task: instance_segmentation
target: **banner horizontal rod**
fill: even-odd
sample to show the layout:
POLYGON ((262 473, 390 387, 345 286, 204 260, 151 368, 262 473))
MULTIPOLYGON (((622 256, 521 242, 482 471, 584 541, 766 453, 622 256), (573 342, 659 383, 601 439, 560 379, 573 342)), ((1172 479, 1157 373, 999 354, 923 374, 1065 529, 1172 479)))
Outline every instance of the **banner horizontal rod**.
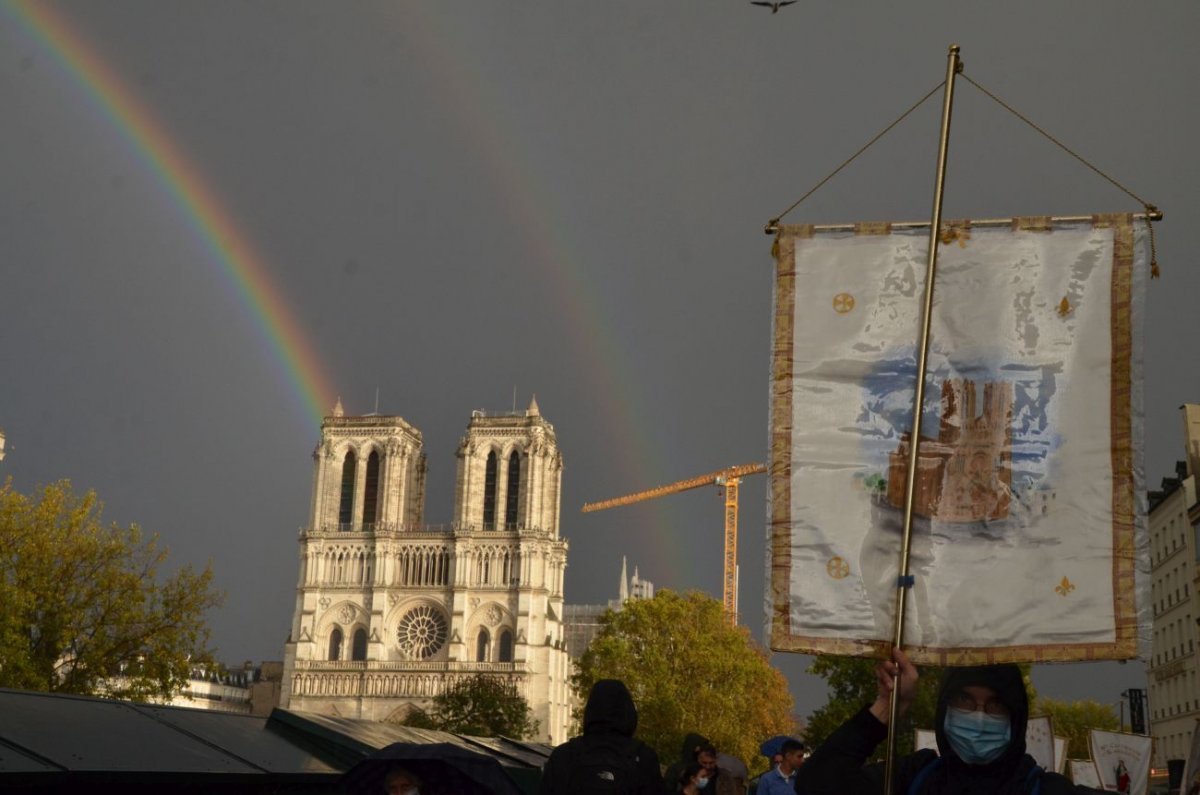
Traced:
MULTIPOLYGON (((953 220, 969 220, 971 227, 1010 226, 1016 219, 1011 218, 974 219, 950 219, 953 220)), ((813 232, 820 233, 854 231, 857 225, 853 223, 813 225, 813 232)), ((1094 215, 1070 215, 1068 216, 1049 216, 1047 220, 1051 223, 1091 223, 1094 219, 1094 215)), ((929 228, 930 220, 918 221, 890 222, 891 229, 912 229, 929 228)), ((1135 213, 1131 216, 1136 220, 1162 221, 1164 215, 1160 210, 1149 213, 1135 213)), ((783 224, 769 224, 764 228, 765 234, 777 234, 783 224)))

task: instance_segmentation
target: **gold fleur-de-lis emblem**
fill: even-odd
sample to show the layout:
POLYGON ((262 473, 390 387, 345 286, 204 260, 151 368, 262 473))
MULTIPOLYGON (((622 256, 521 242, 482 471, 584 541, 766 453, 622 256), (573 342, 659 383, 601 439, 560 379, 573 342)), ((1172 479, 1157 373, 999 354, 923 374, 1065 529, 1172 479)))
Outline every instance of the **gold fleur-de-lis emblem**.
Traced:
POLYGON ((834 310, 839 314, 845 314, 850 312, 855 306, 855 299, 851 294, 842 292, 834 296, 832 303, 834 310))
POLYGON ((1072 583, 1071 583, 1067 576, 1064 576, 1059 584, 1056 586, 1055 591, 1061 596, 1065 597, 1077 587, 1072 583))
POLYGON ((827 563, 826 569, 829 576, 834 579, 843 579, 850 574, 850 568, 848 563, 840 556, 833 556, 827 563))
POLYGON ((1065 317, 1072 312, 1074 308, 1065 295, 1057 307, 1057 312, 1060 317, 1065 317))

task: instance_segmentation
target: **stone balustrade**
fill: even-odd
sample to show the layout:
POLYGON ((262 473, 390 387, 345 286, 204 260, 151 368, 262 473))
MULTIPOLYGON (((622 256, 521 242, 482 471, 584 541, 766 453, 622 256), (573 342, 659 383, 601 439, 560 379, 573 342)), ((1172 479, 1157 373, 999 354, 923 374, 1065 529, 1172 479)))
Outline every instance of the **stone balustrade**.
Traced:
POLYGON ((465 678, 481 673, 503 675, 516 682, 519 689, 523 689, 527 672, 525 663, 382 662, 353 662, 297 661, 292 678, 291 696, 358 697, 435 697, 465 678))

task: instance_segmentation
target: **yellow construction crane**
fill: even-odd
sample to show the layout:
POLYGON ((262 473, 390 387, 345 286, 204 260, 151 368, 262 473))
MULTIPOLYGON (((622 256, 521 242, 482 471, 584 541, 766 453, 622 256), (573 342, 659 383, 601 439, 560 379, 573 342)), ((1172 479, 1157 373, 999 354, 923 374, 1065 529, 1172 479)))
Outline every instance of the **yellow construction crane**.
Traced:
POLYGON ((733 466, 714 472, 628 495, 598 502, 586 503, 581 510, 586 513, 630 504, 709 485, 724 487, 725 495, 723 590, 723 604, 726 618, 732 625, 737 623, 737 537, 738 493, 740 481, 744 476, 766 472, 766 464, 756 463, 733 466))

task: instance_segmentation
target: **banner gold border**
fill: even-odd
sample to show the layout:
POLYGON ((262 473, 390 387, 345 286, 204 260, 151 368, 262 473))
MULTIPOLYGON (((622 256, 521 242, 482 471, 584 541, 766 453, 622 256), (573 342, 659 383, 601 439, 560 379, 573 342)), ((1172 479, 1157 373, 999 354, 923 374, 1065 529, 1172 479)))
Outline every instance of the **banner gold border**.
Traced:
MULTIPOLYGON (((943 648, 912 646, 906 649, 911 659, 918 664, 954 666, 1018 662, 1060 662, 1133 659, 1138 656, 1136 585, 1136 538, 1133 412, 1133 282, 1134 214, 1124 213, 1092 215, 1093 226, 1113 229, 1113 259, 1111 269, 1111 376, 1110 403, 1114 641, 1102 643, 1051 644, 943 648)), ((776 261, 771 387, 771 445, 769 465, 770 511, 770 646, 773 651, 887 658, 890 640, 832 638, 793 634, 790 619, 792 526, 791 519, 794 312, 796 300, 795 240, 814 237, 814 225, 783 225, 771 247, 776 261)), ((1047 217, 1012 218, 1012 229, 1051 233, 1056 225, 1047 217)), ((890 228, 883 224, 863 224, 854 226, 856 233, 889 234, 890 228)), ((969 228, 971 221, 956 221, 957 225, 969 228)))

